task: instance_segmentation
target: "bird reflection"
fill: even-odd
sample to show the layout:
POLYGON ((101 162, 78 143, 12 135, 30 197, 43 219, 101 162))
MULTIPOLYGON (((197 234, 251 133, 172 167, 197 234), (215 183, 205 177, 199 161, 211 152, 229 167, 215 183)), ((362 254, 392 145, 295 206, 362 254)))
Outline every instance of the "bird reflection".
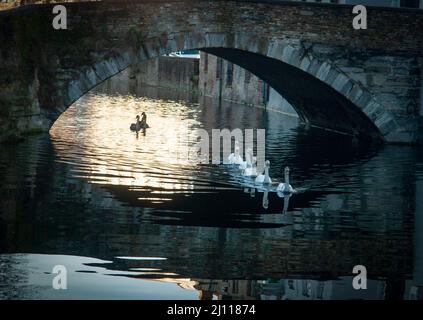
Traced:
POLYGON ((145 138, 146 134, 146 130, 145 128, 137 131, 135 131, 136 133, 136 139, 139 139, 139 133, 141 130, 142 136, 144 136, 145 138))
MULTIPOLYGON (((274 192, 270 189, 260 188, 244 188, 244 193, 246 193, 250 195, 250 197, 255 197, 256 191, 262 193, 263 193, 262 202, 262 207, 267 210, 269 207, 270 200, 269 199, 269 192, 274 192)), ((283 205, 282 214, 284 214, 288 213, 289 203, 290 199, 293 195, 292 193, 290 194, 285 193, 281 192, 277 192, 278 197, 283 199, 283 205)))
POLYGON ((264 209, 268 209, 269 207, 268 191, 264 191, 263 194, 263 198, 262 205, 264 209))
POLYGON ((288 194, 280 192, 277 193, 280 198, 283 198, 284 203, 283 205, 283 209, 282 213, 285 214, 288 212, 289 202, 290 198, 292 197, 292 193, 288 194))
POLYGON ((254 188, 244 188, 244 192, 247 193, 251 194, 250 195, 250 197, 254 198, 255 197, 255 193, 256 189, 254 188))

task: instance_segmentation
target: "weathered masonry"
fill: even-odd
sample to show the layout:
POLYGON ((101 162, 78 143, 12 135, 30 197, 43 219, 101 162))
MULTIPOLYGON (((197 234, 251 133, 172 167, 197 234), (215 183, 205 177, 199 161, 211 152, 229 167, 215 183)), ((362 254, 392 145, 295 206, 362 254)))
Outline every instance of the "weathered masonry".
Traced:
POLYGON ((349 134, 372 138, 390 143, 418 143, 422 141, 422 120, 423 10, 368 7, 368 30, 353 30, 351 6, 310 3, 306 2, 202 1, 186 0, 175 1, 158 0, 154 1, 66 3, 68 14, 68 30, 54 30, 51 25, 53 5, 36 5, 0 12, 0 134, 1 138, 37 129, 48 129, 66 108, 96 85, 133 64, 171 52, 192 49, 199 49, 230 61, 248 70, 269 84, 293 105, 302 120, 313 125, 349 134))

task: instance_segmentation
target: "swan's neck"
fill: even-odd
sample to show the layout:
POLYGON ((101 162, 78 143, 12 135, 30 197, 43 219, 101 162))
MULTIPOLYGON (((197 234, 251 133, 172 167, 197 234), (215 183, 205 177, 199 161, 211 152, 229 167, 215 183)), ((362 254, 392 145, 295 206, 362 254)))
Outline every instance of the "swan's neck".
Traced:
POLYGON ((251 154, 249 151, 246 156, 246 160, 247 164, 248 167, 252 167, 252 163, 251 154))
POLYGON ((289 178, 289 172, 285 172, 285 183, 288 184, 290 183, 289 178))
POLYGON ((269 178, 269 167, 265 167, 265 178, 269 178))

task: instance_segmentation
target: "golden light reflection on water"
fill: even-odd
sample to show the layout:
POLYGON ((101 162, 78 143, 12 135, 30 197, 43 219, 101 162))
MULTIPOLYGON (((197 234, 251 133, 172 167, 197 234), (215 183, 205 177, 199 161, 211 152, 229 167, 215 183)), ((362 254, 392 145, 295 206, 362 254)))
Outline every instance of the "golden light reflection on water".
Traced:
MULTIPOLYGON (((73 176, 87 180, 91 183, 108 184, 126 186, 136 189, 148 187, 156 189, 181 190, 194 190, 194 178, 197 167, 189 161, 189 155, 196 150, 194 146, 196 137, 192 129, 200 126, 196 119, 195 106, 189 106, 176 102, 142 98, 126 95, 117 95, 113 96, 96 93, 89 93, 74 104, 57 120, 50 132, 55 148, 62 162, 75 165, 73 176), (135 117, 145 111, 150 128, 143 132, 136 133, 129 130, 130 123, 135 122, 135 117)), ((208 186, 205 182, 197 181, 197 185, 208 186)), ((161 201, 170 199, 159 198, 161 201)))

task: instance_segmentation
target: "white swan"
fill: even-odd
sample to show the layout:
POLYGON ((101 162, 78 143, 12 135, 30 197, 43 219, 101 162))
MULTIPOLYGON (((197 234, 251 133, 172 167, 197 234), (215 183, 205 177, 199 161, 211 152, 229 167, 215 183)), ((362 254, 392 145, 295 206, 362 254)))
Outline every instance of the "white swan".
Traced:
MULTIPOLYGON (((243 172, 243 175, 246 176, 253 177, 257 177, 257 167, 256 165, 257 161, 256 157, 252 157, 251 166, 246 168, 243 172)), ((251 154, 252 156, 252 153, 251 154)))
POLYGON ((245 161, 242 161, 239 166, 239 170, 245 170, 248 166, 249 164, 251 167, 251 158, 250 156, 251 148, 247 148, 247 150, 245 150, 245 161))
POLYGON ((252 167, 251 156, 252 156, 252 152, 251 148, 247 148, 246 152, 246 161, 241 161, 243 162, 239 165, 239 169, 241 170, 244 170, 250 167, 252 167))
POLYGON ((228 157, 228 160, 229 164, 237 164, 237 165, 241 164, 243 160, 241 156, 240 155, 240 150, 238 141, 235 141, 235 152, 230 154, 228 157))
POLYGON ((270 161, 266 160, 265 163, 264 174, 261 174, 256 177, 255 182, 255 183, 260 184, 271 184, 272 182, 272 181, 269 175, 270 163, 270 161))
POLYGON ((277 192, 279 192, 287 194, 291 194, 296 192, 294 188, 290 185, 289 177, 289 173, 290 171, 289 167, 286 167, 284 173, 285 171, 285 181, 284 183, 280 183, 277 188, 277 192))

